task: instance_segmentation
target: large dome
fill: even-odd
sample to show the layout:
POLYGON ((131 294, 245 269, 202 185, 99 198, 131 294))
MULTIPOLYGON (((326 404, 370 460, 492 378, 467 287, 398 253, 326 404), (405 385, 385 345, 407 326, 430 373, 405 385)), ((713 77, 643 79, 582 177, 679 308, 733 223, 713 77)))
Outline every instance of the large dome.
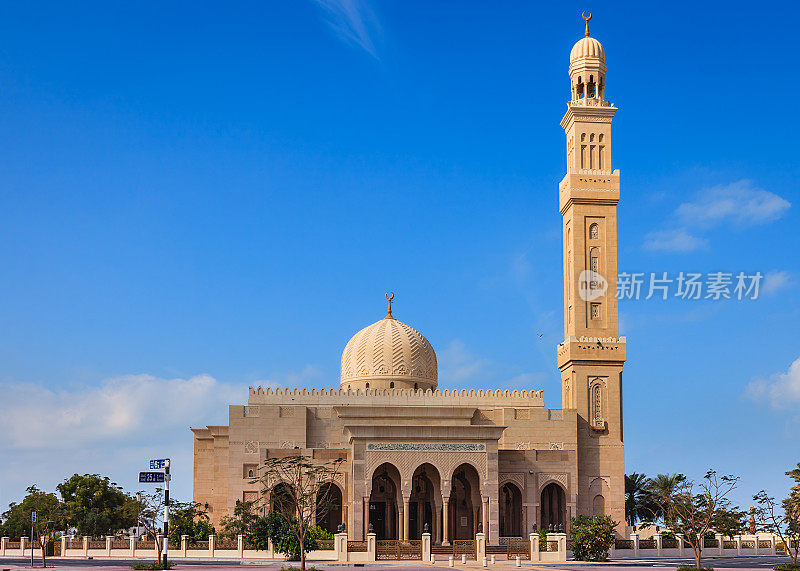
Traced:
POLYGON ((361 389, 374 388, 432 389, 436 388, 438 376, 437 360, 434 350, 426 338, 414 328, 392 317, 390 312, 387 317, 361 330, 352 337, 343 351, 341 363, 341 388, 361 389))

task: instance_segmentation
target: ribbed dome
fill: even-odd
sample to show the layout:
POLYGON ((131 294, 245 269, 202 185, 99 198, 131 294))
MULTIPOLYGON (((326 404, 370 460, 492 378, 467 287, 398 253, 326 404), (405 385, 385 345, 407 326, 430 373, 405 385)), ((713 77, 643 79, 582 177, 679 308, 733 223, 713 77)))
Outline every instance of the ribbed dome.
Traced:
POLYGON ((583 57, 598 58, 603 61, 605 57, 603 46, 595 38, 587 36, 579 40, 573 47, 570 54, 570 62, 574 62, 575 60, 583 57))
POLYGON ((369 389, 379 388, 432 389, 437 386, 438 372, 436 354, 428 341, 419 331, 391 317, 387 317, 361 330, 352 337, 345 347, 341 362, 341 388, 366 389, 369 382, 369 389))

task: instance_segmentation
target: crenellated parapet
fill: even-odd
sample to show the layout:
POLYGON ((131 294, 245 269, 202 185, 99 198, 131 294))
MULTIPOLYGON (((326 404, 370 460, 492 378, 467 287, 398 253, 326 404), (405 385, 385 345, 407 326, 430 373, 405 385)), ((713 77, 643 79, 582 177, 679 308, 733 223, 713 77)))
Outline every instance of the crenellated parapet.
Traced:
POLYGON ((380 388, 364 390, 360 389, 274 388, 259 388, 250 387, 248 404, 292 404, 317 406, 351 404, 390 406, 405 406, 412 405, 427 406, 431 405, 450 406, 498 406, 521 407, 544 407, 543 390, 474 390, 442 390, 386 389, 380 388))

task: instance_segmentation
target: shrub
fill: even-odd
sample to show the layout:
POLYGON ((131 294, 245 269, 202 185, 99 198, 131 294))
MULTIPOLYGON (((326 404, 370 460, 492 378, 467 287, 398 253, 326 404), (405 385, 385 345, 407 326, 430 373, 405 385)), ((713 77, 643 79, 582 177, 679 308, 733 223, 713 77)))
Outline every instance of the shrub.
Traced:
MULTIPOLYGON (((285 554, 289 560, 294 561, 300 560, 300 547, 296 532, 297 520, 293 518, 289 521, 276 512, 271 512, 268 516, 259 518, 254 522, 250 538, 257 549, 266 549, 268 540, 272 540, 273 546, 276 552, 285 554)), ((306 552, 316 550, 318 546, 317 540, 332 539, 332 535, 316 526, 311 526, 306 532, 304 544, 306 552)))
POLYGON ((685 565, 677 567, 677 571, 713 571, 715 570, 711 567, 697 567, 693 565, 685 565))
POLYGON ((572 544, 573 555, 576 560, 591 561, 606 561, 609 549, 615 544, 615 528, 617 524, 608 516, 579 516, 571 519, 570 533, 572 544))
POLYGON ((168 559, 166 567, 163 567, 160 561, 155 562, 143 563, 136 563, 131 566, 133 570, 161 570, 166 569, 168 570, 173 568, 173 562, 168 559))

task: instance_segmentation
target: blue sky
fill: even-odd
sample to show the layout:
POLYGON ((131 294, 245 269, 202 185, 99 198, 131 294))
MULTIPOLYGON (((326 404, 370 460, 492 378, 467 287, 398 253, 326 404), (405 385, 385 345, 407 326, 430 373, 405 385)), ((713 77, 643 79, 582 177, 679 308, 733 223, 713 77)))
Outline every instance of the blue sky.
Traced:
POLYGON ((627 272, 762 272, 759 300, 622 300, 621 331, 629 338, 624 390, 626 471, 703 474, 708 467, 743 476, 736 498, 742 505, 762 486, 781 496, 789 488, 783 473, 800 461, 799 233, 797 136, 794 4, 704 4, 478 2, 448 3, 323 0, 288 2, 138 4, 9 2, 0 5, 0 363, 0 506, 18 498, 31 481, 50 489, 71 473, 102 472, 130 489, 148 457, 174 457, 177 496, 191 497, 192 436, 187 427, 226 422, 228 403, 245 403, 248 384, 336 386, 341 351, 352 333, 383 316, 385 291, 395 291, 395 316, 424 332, 438 352, 441 388, 544 388, 547 407, 561 407, 554 346, 563 338, 560 223, 556 187, 565 170, 564 134, 559 125, 569 94, 568 53, 583 32, 580 11, 593 10, 592 34, 604 44, 608 62, 607 97, 620 108, 613 125, 613 167, 621 169, 619 268, 627 272))

